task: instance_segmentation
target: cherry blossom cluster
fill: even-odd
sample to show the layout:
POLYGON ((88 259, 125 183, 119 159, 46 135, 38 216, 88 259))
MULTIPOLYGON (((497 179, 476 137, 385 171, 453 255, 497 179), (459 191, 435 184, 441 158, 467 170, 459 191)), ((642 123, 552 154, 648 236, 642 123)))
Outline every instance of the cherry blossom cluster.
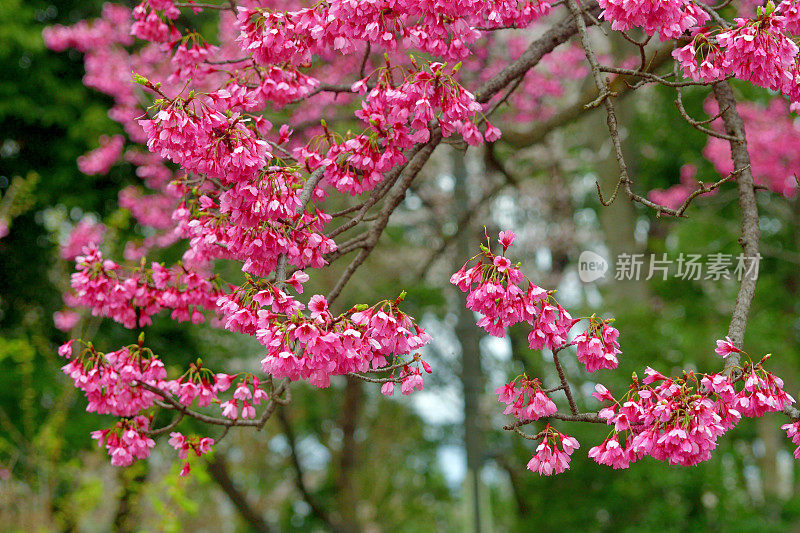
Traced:
POLYGON ((134 22, 131 28, 131 34, 142 40, 157 42, 165 42, 174 38, 179 34, 173 25, 166 23, 176 19, 180 16, 180 10, 175 6, 171 0, 145 0, 138 5, 133 11, 134 22))
POLYGON ((570 458, 573 452, 580 447, 579 442, 573 437, 566 435, 554 429, 548 424, 540 435, 542 439, 540 443, 537 447, 535 453, 527 465, 528 470, 547 476, 558 474, 563 472, 569 468, 570 458))
POLYGON ((685 76, 695 80, 713 81, 732 76, 748 81, 757 86, 784 93, 794 102, 800 101, 800 71, 798 67, 798 55, 800 51, 791 34, 797 30, 797 7, 788 2, 781 3, 777 10, 771 1, 765 8, 759 6, 755 19, 736 18, 736 26, 719 31, 706 29, 697 33, 690 43, 674 51, 673 56, 679 64, 685 76), (790 16, 782 15, 785 9, 790 16))
POLYGON ((450 282, 468 294, 466 304, 469 309, 484 315, 477 324, 491 334, 500 337, 505 336, 505 328, 520 322, 538 323, 541 331, 546 327, 549 334, 556 334, 562 332, 560 306, 553 311, 548 299, 548 292, 529 281, 521 271, 518 264, 512 264, 505 254, 516 238, 512 231, 502 231, 497 242, 502 246, 502 255, 494 255, 488 246, 481 246, 481 253, 471 259, 457 272, 451 276, 450 282), (469 263, 478 258, 477 263, 468 268, 469 263), (539 324, 540 315, 546 315, 539 324))
MULTIPOLYGON (((87 411, 124 417, 131 417, 152 406, 154 401, 158 397, 155 393, 132 385, 134 383, 147 383, 154 386, 166 378, 166 371, 162 362, 147 348, 143 348, 141 344, 121 348, 115 352, 104 353, 97 351, 90 343, 81 349, 78 354, 62 367, 63 372, 73 380, 76 387, 84 392, 88 402, 87 411)), ((59 349, 61 355, 68 358, 72 356, 74 341, 69 341, 59 349)))
POLYGON ((579 335, 575 339, 578 360, 585 365, 586 372, 592 373, 600 369, 615 369, 618 365, 618 360, 616 356, 621 353, 617 339, 620 332, 609 324, 614 320, 601 320, 591 317, 588 329, 579 335))
POLYGON ((411 148, 415 143, 427 142, 430 138, 432 124, 436 121, 444 137, 449 137, 455 133, 461 134, 466 142, 473 145, 496 140, 500 135, 500 130, 488 123, 485 134, 481 133, 473 118, 482 108, 471 93, 459 85, 454 79, 459 67, 448 68, 444 63, 433 62, 404 76, 401 83, 395 83, 393 75, 396 70, 388 66, 378 71, 376 86, 367 92, 369 77, 358 81, 352 87, 353 91, 367 95, 355 115, 366 124, 367 132, 333 143, 328 132, 298 153, 314 168, 323 164, 325 180, 339 191, 357 195, 374 188, 392 168, 406 161, 403 150, 411 148), (324 140, 331 144, 324 157, 320 156, 314 146, 324 140))
POLYGON ((197 99, 190 97, 186 99, 175 98, 158 111, 153 119, 143 119, 139 121, 148 138, 147 145, 151 151, 178 164, 188 172, 205 175, 210 178, 220 180, 224 185, 251 179, 264 167, 271 156, 269 145, 250 128, 245 117, 238 113, 227 114, 197 99))
POLYGON ((100 147, 78 158, 77 162, 79 170, 87 175, 106 174, 110 169, 121 157, 124 144, 124 137, 121 135, 116 135, 112 137, 104 136, 100 136, 100 147))
POLYGON ((529 379, 525 375, 509 383, 498 387, 495 391, 500 402, 507 405, 503 414, 511 415, 519 420, 532 421, 555 414, 557 410, 555 403, 550 399, 542 388, 539 379, 529 379))
MULTIPOLYGON (((179 432, 170 432, 169 444, 178 452, 179 458, 183 460, 188 458, 190 451, 199 457, 209 452, 214 444, 214 439, 208 437, 190 436, 185 436, 179 432)), ((180 476, 187 476, 190 472, 190 463, 187 461, 181 469, 180 476)))
POLYGON ((76 258, 77 271, 71 275, 71 285, 75 293, 75 303, 91 309, 93 315, 107 317, 129 328, 151 324, 151 317, 163 309, 172 309, 171 318, 178 321, 188 321, 200 323, 206 320, 199 308, 213 310, 219 293, 214 283, 203 277, 195 270, 188 271, 169 269, 158 263, 153 263, 149 269, 143 267, 128 273, 122 266, 104 257, 94 244, 84 248, 84 254, 76 258))
POLYGON ((705 11, 689 0, 599 0, 599 4, 603 9, 601 17, 610 21, 614 30, 625 31, 635 27, 640 27, 648 35, 658 34, 662 41, 679 37, 686 31, 703 25, 710 17, 705 11))
POLYGON ((121 418, 111 429, 99 430, 91 432, 92 438, 97 440, 100 447, 105 446, 111 459, 111 464, 117 466, 130 466, 134 461, 149 457, 151 449, 155 446, 155 441, 147 435, 151 420, 144 416, 137 416, 132 418, 121 418))
POLYGON ((616 368, 620 351, 617 339, 619 332, 610 325, 610 321, 590 317, 588 328, 570 343, 568 338, 571 328, 581 320, 575 319, 553 297, 553 292, 540 288, 522 274, 519 263, 513 264, 505 255, 517 235, 510 231, 504 231, 499 234, 498 242, 502 248, 501 255, 492 254, 487 236, 487 245, 481 245, 481 252, 471 259, 457 272, 451 276, 450 282, 467 294, 466 307, 484 316, 476 323, 494 336, 504 337, 506 328, 521 322, 526 322, 532 327, 528 337, 530 349, 540 350, 546 347, 551 350, 558 351, 569 345, 577 345, 578 358, 585 366, 588 373, 603 368, 616 368), (470 267, 467 266, 477 258, 477 263, 470 267))
MULTIPOLYGON (((612 401, 612 405, 601 410, 599 415, 614 427, 613 434, 600 445, 591 449, 589 455, 599 463, 618 468, 627 468, 629 464, 647 455, 677 465, 693 465, 709 459, 717 444, 718 437, 734 427, 742 417, 759 417, 768 412, 779 412, 795 401, 783 389, 783 381, 763 368, 765 358, 755 364, 751 362, 745 364, 739 377, 732 379, 724 374, 699 374, 690 372, 676 378, 669 378, 648 367, 645 372, 646 376, 640 384, 636 376, 627 394, 620 400, 615 400, 605 387, 597 384, 594 396, 602 401, 612 401)), ((728 341, 719 341, 718 353, 724 349, 728 354, 741 351, 728 341)))
MULTIPOLYGON (((258 311, 256 338, 269 350, 261 363, 265 372, 276 377, 287 377, 292 380, 303 379, 317 386, 328 387, 331 376, 385 369, 392 362, 431 342, 429 335, 413 321, 411 317, 399 310, 398 306, 403 296, 394 301, 385 301, 370 307, 363 305, 354 307, 339 316, 331 315, 324 297, 316 294, 309 303, 309 317, 299 313, 288 316, 264 309, 258 311)), ((407 394, 414 387, 422 388, 421 361, 416 354, 417 369, 402 369, 403 392, 407 394)))
POLYGON ((435 56, 450 59, 463 59, 471 53, 467 47, 482 35, 474 26, 508 27, 512 26, 523 27, 549 12, 550 4, 543 0, 526 1, 508 0, 461 0, 450 2, 421 2, 405 0, 380 0, 373 2, 354 2, 347 0, 329 0, 317 4, 313 7, 289 12, 272 11, 260 8, 239 8, 238 23, 241 33, 239 39, 240 47, 260 64, 285 64, 301 65, 311 63, 313 54, 321 55, 332 49, 346 55, 358 51, 363 42, 378 45, 388 50, 401 47, 418 49, 435 56))
MULTIPOLYGON (((199 408, 218 404, 223 416, 232 420, 238 419, 237 402, 242 402, 242 419, 255 418, 255 406, 268 399, 267 391, 260 387, 259 378, 248 373, 243 376, 215 373, 203 366, 202 359, 190 364, 189 370, 177 379, 167 380, 167 373, 161 360, 148 348, 143 346, 145 335, 141 334, 137 343, 109 353, 101 353, 92 344, 77 340, 70 340, 59 348, 59 354, 70 360, 61 369, 87 397, 87 411, 117 416, 121 419, 110 429, 92 432, 101 445, 105 444, 114 465, 127 466, 135 460, 148 457, 155 443, 150 437, 152 414, 147 414, 155 405, 157 400, 172 398, 179 404, 188 408, 196 403, 199 408), (229 389, 237 377, 239 381, 231 400, 224 401, 219 396, 229 389)), ((214 441, 207 437, 185 437, 179 433, 172 433, 170 443, 179 453, 180 459, 186 459, 190 450, 199 456, 208 452, 214 441)), ((181 475, 189 474, 188 462, 182 470, 181 475)))

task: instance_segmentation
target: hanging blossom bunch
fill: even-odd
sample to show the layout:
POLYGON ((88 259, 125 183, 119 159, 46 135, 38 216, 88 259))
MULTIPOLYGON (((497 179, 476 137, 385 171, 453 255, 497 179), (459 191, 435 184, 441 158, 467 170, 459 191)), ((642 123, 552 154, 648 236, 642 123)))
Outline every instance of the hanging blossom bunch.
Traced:
POLYGON ((678 38, 688 30, 698 28, 711 18, 705 11, 690 0, 599 0, 600 6, 603 10, 600 17, 610 21, 614 30, 625 31, 635 27, 640 27, 648 35, 658 34, 661 40, 666 40, 678 38))
POLYGON ((422 67, 414 60, 411 69, 395 68, 389 63, 377 71, 375 87, 367 92, 370 76, 353 83, 351 90, 367 95, 355 115, 365 123, 365 132, 337 142, 327 130, 298 152, 298 157, 305 157, 312 169, 324 167, 324 180, 340 192, 356 195, 372 190, 383 181, 385 173, 406 161, 403 151, 430 139, 433 124, 437 125, 443 137, 449 137, 456 133, 460 133, 468 144, 475 145, 498 139, 501 132, 488 122, 485 135, 477 126, 475 117, 482 109, 472 94, 457 83, 454 77, 460 69, 460 63, 451 68, 440 62, 434 62, 422 67), (327 152, 323 158, 318 155, 327 144, 327 152))
MULTIPOLYGON (((84 393, 88 402, 87 411, 121 417, 110 429, 94 431, 91 435, 107 448, 112 464, 125 467, 136 460, 148 457, 155 443, 151 436, 158 433, 151 429, 153 415, 152 410, 157 400, 163 401, 168 399, 185 409, 196 403, 199 408, 217 404, 223 416, 233 420, 238 418, 237 402, 242 401, 242 418, 255 418, 254 406, 268 399, 267 391, 261 388, 258 377, 248 374, 238 375, 216 374, 203 366, 202 359, 191 364, 189 370, 177 379, 169 380, 163 362, 144 343, 144 334, 140 334, 137 344, 127 346, 113 352, 102 353, 91 344, 73 340, 69 341, 59 348, 59 354, 70 361, 61 368, 74 382, 76 387, 84 393), (219 397, 239 379, 232 399, 226 401, 219 397)), ((186 459, 189 450, 199 456, 208 452, 214 443, 213 439, 206 437, 185 437, 179 433, 172 433, 170 443, 179 453, 180 459, 186 459)), ((188 461, 180 475, 189 473, 188 461)))
POLYGON ((124 144, 124 137, 120 135, 116 135, 112 137, 104 136, 100 136, 100 147, 78 158, 77 162, 79 170, 87 175, 106 174, 110 169, 121 157, 124 144))
POLYGON ((199 308, 214 309, 220 291, 214 281, 200 276, 197 271, 179 272, 165 267, 158 263, 152 263, 151 268, 142 267, 127 273, 122 266, 115 262, 104 258, 96 246, 90 245, 83 250, 85 254, 76 258, 77 271, 70 277, 77 304, 91 308, 93 315, 107 317, 129 328, 141 327, 152 323, 152 316, 164 309, 172 309, 171 318, 180 322, 202 323, 205 319, 199 308))
POLYGON ((332 50, 347 54, 357 51, 364 42, 379 45, 388 51, 401 47, 418 49, 433 55, 458 60, 467 57, 470 53, 467 46, 479 39, 480 33, 473 26, 510 27, 524 27, 550 11, 550 4, 544 0, 525 1, 511 0, 461 0, 450 2, 420 2, 411 0, 363 2, 354 2, 346 0, 331 0, 318 3, 313 7, 289 12, 272 11, 261 8, 239 8, 238 24, 241 29, 239 39, 242 49, 252 54, 254 60, 259 63, 300 65, 311 62, 313 54, 322 54, 332 50))
MULTIPOLYGON (((624 397, 617 401, 603 385, 597 385, 597 391, 593 394, 598 400, 614 402, 611 406, 602 409, 598 414, 614 427, 613 432, 602 444, 591 449, 588 455, 599 463, 618 468, 627 468, 629 464, 647 455, 672 464, 688 466, 709 459, 719 437, 736 425, 742 417, 760 417, 766 413, 782 411, 796 401, 783 390, 783 381, 763 368, 768 355, 756 363, 749 361, 739 368, 739 376, 733 379, 724 374, 701 374, 689 372, 678 378, 669 378, 648 367, 645 372, 646 376, 640 383, 635 375, 632 385, 624 397)), ((738 353, 750 357, 726 340, 718 342, 717 352, 723 354, 738 353)))
MULTIPOLYGON (((513 416, 515 422, 505 427, 521 433, 520 427, 542 418, 602 423, 613 426, 612 434, 599 445, 590 449, 589 458, 618 470, 647 455, 674 465, 693 465, 709 459, 719 437, 736 425, 742 417, 760 417, 766 413, 782 411, 795 401, 784 389, 783 381, 762 367, 769 355, 754 364, 748 354, 735 346, 727 339, 718 341, 716 351, 724 359, 735 355, 736 361, 746 358, 746 363, 733 365, 724 373, 713 374, 685 373, 680 377, 669 378, 648 367, 641 383, 635 374, 628 392, 617 400, 603 384, 598 384, 592 397, 613 403, 596 413, 578 413, 574 397, 559 360, 560 355, 566 348, 574 346, 577 358, 587 373, 617 368, 619 351, 619 331, 611 325, 612 321, 590 316, 588 328, 570 340, 569 331, 578 322, 556 303, 551 302, 552 294, 527 282, 528 289, 523 291, 524 274, 505 256, 515 237, 512 232, 502 231, 498 239, 502 255, 492 254, 490 243, 482 245, 477 264, 467 269, 469 261, 450 281, 467 293, 467 307, 485 316, 477 322, 495 336, 503 336, 505 327, 526 321, 532 329, 529 338, 531 349, 550 348, 561 385, 545 390, 539 379, 523 375, 495 389, 499 402, 507 405, 504 414, 513 416), (549 395, 563 390, 571 412, 563 415, 549 395)), ((544 476, 560 473, 569 468, 569 456, 580 446, 575 439, 557 431, 548 424, 542 432, 534 436, 523 434, 527 439, 541 441, 527 468, 544 476)), ((800 445, 796 423, 784 426, 790 438, 800 445)))
POLYGON ((758 5, 756 18, 736 18, 736 26, 713 29, 705 28, 694 35, 690 43, 674 51, 673 55, 686 77, 694 80, 712 81, 731 76, 750 82, 754 85, 783 93, 789 97, 793 104, 800 102, 800 71, 798 67, 798 54, 800 50, 793 37, 798 31, 797 6, 792 2, 783 2, 777 6, 771 1, 764 7, 758 5))

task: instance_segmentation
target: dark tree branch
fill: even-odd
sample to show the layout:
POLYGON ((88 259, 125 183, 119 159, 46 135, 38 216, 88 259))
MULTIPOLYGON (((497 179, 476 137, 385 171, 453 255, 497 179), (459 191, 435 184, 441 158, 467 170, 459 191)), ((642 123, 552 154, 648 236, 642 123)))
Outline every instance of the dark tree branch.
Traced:
POLYGON ((310 492, 305 482, 304 472, 297 453, 296 438, 285 408, 280 408, 277 413, 277 416, 283 432, 287 439, 290 451, 290 458, 295 475, 297 488, 315 516, 327 525, 330 530, 335 531, 340 531, 339 526, 333 521, 325 508, 317 501, 315 496, 310 492))
POLYGON ((236 508, 242 518, 249 527, 254 531, 262 533, 271 533, 272 530, 262 516, 251 506, 246 497, 235 485, 230 476, 224 454, 220 451, 216 451, 212 459, 206 459, 209 473, 236 508))

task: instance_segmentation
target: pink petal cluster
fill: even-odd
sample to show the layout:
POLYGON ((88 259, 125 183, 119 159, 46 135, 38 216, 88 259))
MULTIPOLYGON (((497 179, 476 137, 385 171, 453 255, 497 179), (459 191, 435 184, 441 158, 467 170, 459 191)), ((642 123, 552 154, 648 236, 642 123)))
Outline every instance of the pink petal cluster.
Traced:
POLYGON ((570 457, 574 451, 580 447, 579 443, 575 438, 565 435, 554 430, 548 426, 544 431, 544 435, 541 442, 538 446, 534 455, 527 465, 528 470, 547 476, 561 473, 569 468, 570 457))
POLYGON ((500 402, 507 405, 504 414, 510 414, 519 420, 526 421, 536 420, 540 418, 547 417, 558 412, 555 404, 542 389, 538 379, 528 379, 524 376, 518 384, 514 381, 499 387, 495 391, 500 402))
POLYGON ((178 321, 204 322, 205 318, 198 308, 214 309, 219 293, 215 285, 199 275, 197 271, 172 271, 155 262, 150 269, 143 268, 127 275, 121 266, 110 260, 104 260, 100 251, 91 244, 84 249, 84 255, 76 257, 77 271, 71 275, 71 285, 74 291, 75 303, 90 308, 93 315, 108 317, 128 328, 147 325, 153 322, 151 317, 163 309, 172 309, 171 318, 178 321))
POLYGON ((544 311, 548 316, 544 321, 549 323, 547 291, 528 281, 526 290, 522 288, 526 279, 523 273, 505 257, 505 252, 516 237, 512 232, 502 232, 499 242, 503 248, 503 255, 497 257, 486 248, 478 263, 468 268, 469 262, 451 276, 450 282, 468 294, 466 302, 467 308, 484 315, 477 323, 489 333, 499 337, 505 337, 505 328, 520 322, 538 323, 537 317, 544 311))
MULTIPOLYGON (((327 303, 319 296, 315 301, 315 318, 307 317, 298 311, 288 315, 262 308, 256 311, 257 318, 247 317, 248 327, 256 326, 255 336, 269 351, 262 361, 264 371, 276 377, 287 377, 293 380, 303 379, 319 387, 328 387, 331 376, 379 369, 388 365, 387 359, 401 357, 429 343, 430 336, 416 324, 411 317, 398 309, 397 302, 386 302, 361 310, 354 308, 342 315, 335 317, 319 308, 327 308, 327 303)), ((422 386, 422 374, 405 368, 401 375, 404 395, 422 386)))
POLYGON ((88 175, 107 174, 110 169, 121 157, 124 144, 124 138, 121 134, 110 137, 104 135, 100 137, 100 146, 96 149, 78 158, 77 164, 80 171, 88 175))
POLYGON ((148 458, 151 450, 156 442, 146 434, 150 426, 150 419, 143 416, 137 416, 133 418, 123 418, 111 429, 93 431, 90 436, 98 441, 98 446, 105 446, 111 458, 111 464, 115 466, 130 466, 135 460, 148 458))
POLYGON ((135 348, 126 347, 116 351, 103 354, 89 347, 61 368, 74 382, 75 387, 83 391, 88 401, 86 411, 125 417, 131 417, 152 406, 158 395, 143 388, 135 386, 134 383, 145 383, 155 386, 167 377, 162 361, 152 355, 144 354, 135 348))
POLYGON ((289 12, 276 12, 255 8, 239 8, 238 23, 241 33, 238 40, 242 50, 262 64, 282 64, 287 62, 297 65, 311 62, 313 54, 324 54, 331 49, 346 55, 357 52, 365 41, 391 51, 400 46, 419 49, 432 55, 456 60, 466 58, 470 53, 467 46, 479 38, 481 34, 472 25, 486 25, 492 27, 525 26, 549 12, 550 4, 543 0, 530 1, 504 0, 460 0, 452 2, 421 2, 409 0, 380 0, 372 2, 354 2, 347 0, 332 0, 312 7, 289 12))
POLYGON ((680 65, 685 75, 695 80, 711 81, 731 76, 748 81, 757 86, 784 93, 789 96, 792 102, 800 102, 800 71, 798 67, 798 53, 800 49, 789 33, 797 30, 796 6, 792 9, 791 4, 783 3, 778 10, 760 9, 756 19, 737 18, 735 27, 715 35, 702 31, 696 34, 690 43, 672 52, 673 56, 680 65), (791 16, 785 17, 781 13, 784 8, 791 16))
MULTIPOLYGON (((366 132, 331 145, 323 157, 309 146, 299 151, 298 155, 310 162, 313 169, 323 164, 325 180, 338 191, 356 195, 374 189, 384 178, 384 174, 397 165, 406 161, 403 151, 412 147, 415 143, 426 142, 430 139, 433 121, 437 122, 443 136, 448 137, 460 133, 468 144, 476 145, 484 142, 484 137, 473 120, 475 114, 482 109, 473 95, 454 81, 455 70, 446 68, 442 63, 430 63, 427 69, 420 69, 409 74, 399 83, 395 81, 391 70, 383 69, 378 73, 376 86, 367 93, 355 115, 365 123, 366 132)), ((366 90, 366 79, 354 84, 354 90, 366 90)), ((500 135, 493 126, 486 133, 494 140, 500 135)))
POLYGON ((619 335, 619 331, 610 325, 608 321, 595 322, 592 318, 589 328, 575 338, 578 360, 585 365, 585 370, 590 373, 600 369, 613 369, 617 367, 618 363, 617 355, 621 353, 617 339, 619 335))
POLYGON ((142 40, 157 42, 165 42, 175 37, 176 30, 168 25, 164 19, 169 20, 177 19, 180 15, 178 8, 169 0, 145 0, 133 9, 133 16, 135 21, 131 28, 131 34, 142 40))
POLYGON ((734 427, 742 416, 757 417, 767 412, 782 410, 795 401, 782 389, 783 384, 781 380, 763 369, 759 363, 734 382, 722 374, 702 374, 686 373, 680 378, 669 378, 648 367, 645 378, 641 384, 635 379, 628 399, 621 403, 615 401, 606 388, 599 385, 595 396, 602 400, 612 400, 614 404, 601 410, 598 414, 614 427, 614 435, 589 451, 589 456, 598 462, 617 468, 622 468, 646 455, 677 465, 693 465, 709 459, 717 444, 718 437, 734 427), (628 436, 623 446, 620 441, 621 432, 627 432, 628 436), (743 387, 737 392, 736 383, 742 383, 743 387))
POLYGON ((599 4, 603 9, 601 17, 612 22, 613 30, 626 31, 633 27, 641 27, 646 34, 653 35, 657 33, 662 41, 679 37, 688 30, 700 26, 710 18, 708 14, 689 0, 599 0, 599 4))

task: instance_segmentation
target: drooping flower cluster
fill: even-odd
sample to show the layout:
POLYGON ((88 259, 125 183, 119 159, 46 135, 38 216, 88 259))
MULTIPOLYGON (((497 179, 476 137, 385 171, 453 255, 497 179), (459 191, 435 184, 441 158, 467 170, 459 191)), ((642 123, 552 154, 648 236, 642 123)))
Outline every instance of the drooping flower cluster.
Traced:
POLYGON ((617 339, 619 335, 619 331, 610 325, 608 320, 598 320, 592 317, 588 329, 575 338, 578 360, 585 365, 585 371, 591 373, 601 369, 615 369, 618 364, 617 354, 621 353, 617 339))
POLYGON ((710 17, 704 10, 688 0, 599 0, 599 4, 603 9, 601 17, 612 22, 613 30, 626 31, 633 27, 641 27, 644 32, 649 35, 658 34, 662 41, 679 37, 686 31, 703 25, 710 17))
POLYGON ((483 315, 477 324, 491 334, 500 337, 505 335, 505 328, 520 322, 539 323, 539 315, 547 315, 542 320, 540 330, 555 323, 561 316, 559 312, 551 313, 548 292, 527 280, 527 288, 523 288, 526 278, 519 268, 519 264, 514 265, 504 254, 517 236, 512 232, 501 232, 499 242, 503 249, 502 255, 494 255, 488 246, 481 246, 481 253, 468 262, 457 272, 451 276, 450 282, 468 294, 466 304, 468 308, 483 315), (470 262, 480 257, 479 261, 471 267, 467 268, 470 262))
MULTIPOLYGON (((166 378, 166 371, 162 362, 147 348, 142 348, 141 344, 125 347, 113 352, 101 353, 90 344, 84 348, 62 368, 63 372, 73 379, 75 386, 84 393, 88 401, 87 411, 124 417, 131 417, 152 406, 154 401, 158 396, 154 393, 132 383, 146 383, 155 387, 166 378)), ((69 357, 72 350, 72 341, 61 350, 62 355, 69 357)))
POLYGON ((519 420, 530 421, 549 416, 557 412, 557 408, 555 404, 547 395, 542 388, 539 379, 529 379, 524 375, 519 381, 515 380, 499 387, 495 391, 499 401, 507 405, 503 414, 510 414, 519 420))
POLYGON ((75 303, 91 309, 93 315, 108 317, 128 328, 147 325, 153 321, 151 317, 163 309, 172 309, 171 317, 175 320, 202 323, 205 319, 199 308, 214 310, 219 293, 214 283, 199 275, 197 271, 174 271, 154 262, 149 270, 143 267, 127 274, 119 264, 103 258, 102 254, 93 244, 84 248, 84 254, 76 258, 77 271, 71 275, 71 285, 75 293, 75 303))
MULTIPOLYGON (((264 371, 276 377, 287 377, 292 380, 303 379, 319 387, 328 387, 331 376, 380 369, 389 366, 389 361, 406 355, 430 342, 430 336, 416 324, 410 316, 399 310, 398 305, 402 299, 402 295, 397 300, 382 302, 371 307, 357 306, 338 316, 334 317, 327 309, 327 304, 322 296, 314 297, 310 303, 311 317, 300 313, 286 315, 265 309, 257 311, 256 337, 269 351, 261 363, 264 371)), ((403 391, 420 384, 421 374, 418 370, 403 374, 403 391)))
POLYGON ((246 419, 250 419, 255 418, 255 407, 268 399, 268 395, 264 389, 260 388, 259 378, 255 376, 246 376, 237 386, 231 400, 220 404, 223 416, 232 419, 236 419, 239 415, 239 402, 241 402, 241 418, 246 419))
MULTIPOLYGON (((322 164, 326 181, 339 191, 355 195, 371 190, 384 179, 384 174, 406 161, 403 151, 430 139, 433 120, 437 123, 444 138, 459 132, 468 144, 480 144, 485 140, 473 118, 482 109, 472 94, 457 83, 454 78, 458 68, 449 68, 444 64, 435 62, 429 64, 427 69, 418 68, 402 78, 402 82, 396 83, 393 76, 396 69, 388 67, 379 70, 375 87, 367 92, 369 77, 358 81, 352 87, 354 92, 366 93, 366 97, 355 115, 365 123, 366 132, 338 142, 331 142, 332 136, 328 131, 322 138, 331 145, 322 158, 315 147, 322 140, 316 139, 298 153, 315 169, 322 164)), ((499 137, 499 130, 488 124, 486 135, 490 141, 499 137)))
POLYGON ((120 420, 110 429, 93 431, 90 436, 98 441, 98 446, 105 446, 111 458, 111 464, 115 466, 130 466, 135 460, 149 458, 150 451, 155 445, 155 441, 147 435, 150 425, 150 419, 144 416, 138 416, 131 418, 124 418, 120 420))
POLYGON ((299 195, 303 179, 299 172, 283 169, 271 169, 249 181, 235 184, 214 197, 204 194, 179 206, 172 217, 179 222, 179 232, 190 239, 188 252, 183 259, 202 263, 217 258, 235 259, 243 263, 242 270, 257 276, 267 276, 276 269, 279 256, 285 254, 289 264, 302 268, 319 268, 327 264, 324 256, 336 250, 336 243, 321 232, 331 218, 318 208, 301 206, 299 195))
POLYGON ((361 49, 362 43, 367 42, 389 50, 399 47, 416 48, 435 56, 458 60, 468 56, 470 52, 467 46, 480 37, 480 32, 471 26, 484 25, 495 27, 525 26, 549 12, 550 4, 543 0, 528 1, 506 0, 463 0, 431 3, 406 0, 380 0, 372 2, 354 2, 346 0, 331 0, 309 8, 288 12, 279 12, 256 8, 239 8, 238 25, 241 31, 239 42, 243 51, 252 55, 255 61, 264 65, 289 63, 295 65, 310 64, 313 54, 323 54, 330 50, 351 54, 361 49))
POLYGON ((528 470, 547 476, 558 474, 569 468, 570 457, 574 451, 580 447, 579 442, 574 438, 559 432, 552 428, 548 425, 542 433, 542 440, 536 449, 536 452, 527 465, 528 470))
POLYGON ((157 112, 154 118, 140 120, 141 125, 148 137, 147 145, 151 151, 182 166, 186 171, 201 174, 228 184, 253 179, 266 165, 271 155, 269 145, 258 137, 257 133, 247 126, 248 122, 240 113, 227 114, 197 100, 177 98, 157 112))
POLYGON ((709 459, 717 444, 718 437, 734 427, 741 417, 758 417, 768 412, 781 411, 795 400, 783 390, 783 382, 762 367, 763 359, 757 364, 747 363, 741 376, 733 380, 722 374, 698 374, 691 372, 677 378, 669 378, 648 367, 641 384, 636 377, 629 391, 622 400, 616 401, 605 387, 598 385, 594 396, 600 400, 615 402, 598 413, 614 428, 613 434, 600 445, 591 449, 588 455, 599 463, 622 469, 646 455, 677 465, 693 465, 709 459))
POLYGON ((757 86, 784 93, 794 102, 800 101, 800 72, 798 68, 798 54, 800 50, 790 34, 797 29, 792 18, 783 16, 781 10, 790 8, 788 3, 781 4, 777 10, 771 1, 766 8, 759 7, 757 17, 753 19, 737 18, 735 27, 716 33, 706 30, 698 32, 688 44, 674 51, 673 56, 679 64, 685 76, 695 80, 713 81, 732 76, 748 81, 757 86))
MULTIPOLYGON (((187 437, 179 432, 170 432, 169 444, 177 451, 180 459, 187 459, 190 451, 199 457, 209 452, 214 444, 214 439, 207 437, 191 436, 187 437)), ((190 464, 187 460, 180 473, 180 476, 187 476, 190 472, 190 464)))

